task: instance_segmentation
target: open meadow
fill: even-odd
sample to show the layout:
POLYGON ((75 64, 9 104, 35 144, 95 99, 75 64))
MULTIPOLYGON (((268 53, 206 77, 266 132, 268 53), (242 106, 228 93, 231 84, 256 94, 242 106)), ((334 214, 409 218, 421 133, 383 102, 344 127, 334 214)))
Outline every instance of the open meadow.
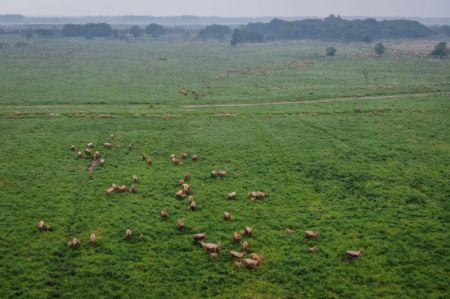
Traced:
POLYGON ((372 43, 335 43, 337 57, 325 57, 326 42, 280 42, 240 45, 234 48, 227 43, 157 39, 132 41, 71 39, 27 40, 28 45, 16 45, 25 39, 3 37, 0 52, 0 196, 0 293, 2 298, 187 298, 215 297, 220 298, 447 298, 450 294, 450 61, 427 56, 437 41, 386 41, 387 53, 381 57, 375 56, 372 43), (233 241, 233 234, 248 226, 253 228, 252 236, 241 235, 251 245, 247 252, 263 255, 262 263, 254 270, 236 266, 228 254, 230 250, 242 251, 240 241, 233 241), (81 151, 92 141, 106 162, 88 176, 91 156, 83 154, 78 160, 70 147, 74 143, 81 151), (174 197, 184 173, 190 173, 191 192, 198 208, 189 211, 187 199, 174 197), (194 233, 207 233, 205 242, 220 243, 221 249, 217 257, 209 257, 193 239, 194 233), (130 185, 133 174, 139 177, 135 192, 104 192, 112 183, 130 185), (181 165, 172 165, 170 155, 190 154, 181 165), (252 191, 266 191, 268 198, 252 200, 246 194, 252 191), (52 226, 52 231, 40 231, 35 227, 41 219, 52 226), (363 256, 353 259, 346 257, 346 250, 362 250, 363 256), (305 230, 319 231, 321 236, 312 240, 304 237, 305 230), (211 170, 226 170, 224 178, 211 178, 211 170), (70 248, 67 242, 73 238, 81 239, 79 248, 70 248), (186 221, 183 232, 176 227, 180 217, 186 221), (142 153, 153 159, 150 167, 142 160, 142 153), (98 237, 95 246, 88 242, 92 232, 98 237), (132 229, 132 240, 125 240, 125 229, 132 229), (163 208, 170 213, 166 220, 159 216, 163 208), (237 192, 237 199, 227 199, 227 192, 237 192), (224 211, 231 212, 231 220, 224 220, 224 211), (313 245, 319 249, 315 254, 307 251, 313 245), (113 143, 113 148, 104 148, 103 143, 113 143), (189 157, 199 155, 196 162, 189 157))

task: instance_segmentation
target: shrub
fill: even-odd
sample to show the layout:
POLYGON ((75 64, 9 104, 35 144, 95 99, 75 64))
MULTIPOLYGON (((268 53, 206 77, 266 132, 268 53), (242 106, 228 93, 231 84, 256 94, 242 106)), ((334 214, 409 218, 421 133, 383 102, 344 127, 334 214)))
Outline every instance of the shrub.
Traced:
POLYGON ((326 55, 330 57, 336 56, 335 55, 337 51, 337 49, 333 47, 328 47, 326 50, 326 55))
POLYGON ((436 45, 434 50, 431 53, 432 56, 437 57, 441 57, 439 58, 446 57, 447 57, 450 51, 448 47, 446 42, 440 42, 440 43, 436 45))
POLYGON ((385 53, 385 48, 384 44, 380 42, 376 44, 374 49, 377 55, 381 55, 385 53))

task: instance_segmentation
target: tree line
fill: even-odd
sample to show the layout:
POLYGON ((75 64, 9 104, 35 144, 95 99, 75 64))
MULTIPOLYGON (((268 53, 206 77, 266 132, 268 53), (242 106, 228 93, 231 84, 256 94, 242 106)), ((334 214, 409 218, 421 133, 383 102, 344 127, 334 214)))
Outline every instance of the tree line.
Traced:
POLYGON ((278 40, 290 40, 311 39, 347 41, 349 42, 358 41, 370 42, 376 39, 401 38, 421 38, 428 37, 433 34, 432 30, 416 21, 404 20, 388 20, 378 21, 374 19, 356 20, 345 20, 338 16, 332 15, 324 19, 311 19, 299 21, 286 21, 274 18, 270 23, 251 23, 234 30, 231 43, 235 45, 239 43, 250 42, 260 42, 278 40))

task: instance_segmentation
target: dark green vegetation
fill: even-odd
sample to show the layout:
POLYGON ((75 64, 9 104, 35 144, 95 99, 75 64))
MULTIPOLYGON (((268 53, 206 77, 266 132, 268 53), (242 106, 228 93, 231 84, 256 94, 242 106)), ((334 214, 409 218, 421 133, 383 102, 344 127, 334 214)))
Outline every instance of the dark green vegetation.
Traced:
POLYGON ((385 53, 386 49, 386 48, 383 43, 382 44, 381 42, 376 44, 374 49, 376 54, 379 55, 383 55, 385 53))
MULTIPOLYGON (((166 298, 187 297, 249 298, 300 297, 344 298, 393 297, 442 298, 448 296, 450 163, 450 77, 448 60, 427 57, 436 42, 385 42, 388 50, 382 59, 374 55, 372 45, 309 43, 273 43, 266 45, 243 45, 234 49, 223 43, 146 41, 127 43, 97 40, 57 39, 44 42, 32 41, 20 48, 6 47, 0 49, 0 75, 0 216, 3 232, 0 237, 0 294, 4 297, 94 297, 166 298), (238 247, 232 240, 232 233, 247 225, 254 227, 254 236, 247 238, 252 250, 265 256, 262 265, 256 270, 234 269, 227 252, 238 247), (111 132, 116 135, 113 149, 100 149, 107 163, 95 171, 93 179, 87 179, 88 159, 76 160, 69 146, 108 142, 111 132), (178 179, 189 170, 198 211, 188 212, 186 201, 174 199, 178 179), (192 240, 192 233, 207 232, 207 241, 223 243, 218 260, 212 260, 192 240), (129 184, 133 173, 140 177, 136 193, 105 195, 104 190, 112 184, 129 184), (171 166, 169 154, 185 152, 199 154, 199 162, 188 161, 182 166, 171 166), (252 203, 244 194, 254 190, 269 192, 270 198, 252 203), (346 250, 364 248, 364 257, 351 261, 344 257, 346 250), (321 231, 320 239, 306 242, 302 233, 309 229, 321 231), (211 169, 228 169, 229 175, 222 179, 210 179, 211 169), (42 218, 54 227, 53 232, 39 232, 35 227, 42 218), (81 238, 82 246, 74 251, 66 246, 71 237, 81 238), (333 59, 326 58, 322 50, 331 45, 339 50, 333 59), (141 152, 151 154, 154 164, 150 169, 141 159, 141 152), (187 219, 184 234, 175 229, 179 217, 187 219), (123 239, 128 226, 136 236, 129 243, 123 239), (97 246, 87 244, 91 231, 97 233, 97 246), (237 201, 226 200, 226 192, 238 191, 237 201), (169 219, 161 222, 158 211, 169 210, 169 219), (229 223, 223 220, 223 211, 230 211, 234 218, 229 223), (308 254, 307 247, 318 246, 318 254, 308 254), (181 92, 196 90, 199 99, 181 92), (140 232, 146 237, 142 242, 136 239, 140 232), (134 149, 128 153, 127 144, 134 143, 134 149), (286 235, 287 227, 296 232, 286 235)), ((1 40, 10 46, 21 40, 1 40)))
POLYGON ((450 51, 450 50, 447 46, 447 43, 445 42, 440 42, 440 43, 436 45, 434 50, 431 53, 431 55, 442 58, 442 57, 446 57, 449 55, 450 51))
POLYGON ((240 35, 236 34, 232 37, 239 37, 239 39, 233 39, 232 43, 249 42, 256 42, 255 36, 259 36, 259 40, 296 40, 301 39, 312 40, 317 39, 324 40, 357 41, 371 42, 374 39, 399 38, 421 38, 431 36, 432 30, 416 21, 402 20, 388 20, 378 21, 374 19, 356 20, 347 20, 337 16, 331 15, 324 19, 312 19, 297 21, 285 21, 278 19, 274 19, 268 23, 251 23, 244 27, 236 30, 237 33, 242 30, 246 33, 240 35))

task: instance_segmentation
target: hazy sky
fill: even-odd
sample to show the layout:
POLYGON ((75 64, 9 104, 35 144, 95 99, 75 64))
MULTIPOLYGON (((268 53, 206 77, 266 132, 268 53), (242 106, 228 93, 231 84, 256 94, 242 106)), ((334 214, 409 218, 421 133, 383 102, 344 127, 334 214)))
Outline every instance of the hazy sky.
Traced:
POLYGON ((0 14, 15 13, 31 16, 74 16, 117 15, 146 15, 161 16, 184 15, 213 16, 326 16, 332 13, 348 16, 412 16, 435 17, 450 17, 450 0, 0 0, 0 14))

